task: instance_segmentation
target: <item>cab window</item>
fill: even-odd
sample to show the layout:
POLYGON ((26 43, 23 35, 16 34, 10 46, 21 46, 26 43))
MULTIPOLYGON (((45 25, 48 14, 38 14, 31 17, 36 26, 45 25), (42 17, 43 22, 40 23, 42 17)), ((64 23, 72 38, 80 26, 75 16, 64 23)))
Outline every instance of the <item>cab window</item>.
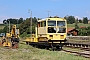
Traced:
POLYGON ((38 22, 38 27, 40 27, 40 22, 38 22))
POLYGON ((40 27, 45 27, 46 25, 46 21, 42 21, 41 23, 40 21, 40 27))
POLYGON ((60 33, 66 33, 66 28, 57 28, 57 32, 60 33))
POLYGON ((44 23, 44 28, 46 25, 46 21, 42 22, 44 23))
POLYGON ((42 21, 40 27, 43 27, 43 23, 42 21))
POLYGON ((56 27, 48 27, 48 33, 56 33, 56 27))
POLYGON ((65 21, 57 21, 57 26, 65 26, 65 21))
POLYGON ((50 20, 49 22, 48 20, 48 26, 56 26, 56 21, 54 21, 50 20))

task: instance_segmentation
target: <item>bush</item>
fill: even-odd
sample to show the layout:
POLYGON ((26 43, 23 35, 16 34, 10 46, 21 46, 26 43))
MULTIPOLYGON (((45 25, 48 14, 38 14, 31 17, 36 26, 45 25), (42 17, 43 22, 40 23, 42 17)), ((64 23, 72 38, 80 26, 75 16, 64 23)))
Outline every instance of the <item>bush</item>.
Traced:
POLYGON ((27 33, 25 32, 21 35, 19 36, 22 37, 22 38, 27 36, 27 33))
POLYGON ((81 36, 90 36, 90 26, 86 28, 79 28, 79 30, 78 35, 81 36))
POLYGON ((25 32, 19 36, 22 38, 29 37, 30 37, 30 34, 27 34, 27 32, 25 32))

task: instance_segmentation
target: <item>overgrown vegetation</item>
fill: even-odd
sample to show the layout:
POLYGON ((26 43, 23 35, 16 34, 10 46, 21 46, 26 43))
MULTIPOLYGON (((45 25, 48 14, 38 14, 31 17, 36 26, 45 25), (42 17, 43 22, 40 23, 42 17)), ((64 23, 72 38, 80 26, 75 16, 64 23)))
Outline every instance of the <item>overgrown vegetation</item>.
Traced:
MULTIPOLYGON (((78 20, 76 20, 75 25, 75 29, 79 30, 78 31, 78 35, 81 36, 90 36, 90 26, 78 26, 78 20)), ((87 24, 87 21, 86 21, 83 23, 86 24, 87 24)), ((86 19, 88 18, 84 18, 85 21, 85 19, 88 20, 86 19)))
POLYGON ((2 49, 0 46, 0 59, 3 60, 90 60, 87 58, 82 57, 78 56, 75 56, 71 54, 60 51, 50 51, 48 50, 35 48, 29 45, 30 46, 23 44, 25 43, 22 43, 20 44, 18 49, 7 49, 2 47, 2 49))
MULTIPOLYGON (((30 25, 31 21, 30 23, 31 18, 29 19, 28 17, 24 22, 19 25, 20 33, 21 35, 22 33, 21 37, 25 36, 29 37, 27 36, 30 36, 30 29, 31 29, 30 25)), ((32 19, 32 33, 35 33, 35 28, 37 25, 37 18, 35 17, 33 18, 32 19)))
POLYGON ((90 25, 89 27, 83 28, 79 28, 78 31, 79 31, 78 35, 81 36, 90 36, 90 25))

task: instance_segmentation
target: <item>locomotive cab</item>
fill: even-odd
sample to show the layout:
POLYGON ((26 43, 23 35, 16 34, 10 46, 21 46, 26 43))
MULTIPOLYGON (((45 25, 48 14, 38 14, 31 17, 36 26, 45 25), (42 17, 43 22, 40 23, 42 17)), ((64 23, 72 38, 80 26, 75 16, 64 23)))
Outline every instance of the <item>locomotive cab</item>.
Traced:
MULTIPOLYGON (((61 18, 46 18, 48 19, 40 20, 38 22, 38 30, 37 34, 39 39, 42 38, 44 38, 38 41, 43 41, 44 39, 44 42, 46 38, 47 40, 46 41, 59 41, 63 42, 66 41, 67 32, 66 28, 67 30, 67 24, 65 19, 61 18)), ((57 43, 58 43, 59 42, 57 42, 57 43)))

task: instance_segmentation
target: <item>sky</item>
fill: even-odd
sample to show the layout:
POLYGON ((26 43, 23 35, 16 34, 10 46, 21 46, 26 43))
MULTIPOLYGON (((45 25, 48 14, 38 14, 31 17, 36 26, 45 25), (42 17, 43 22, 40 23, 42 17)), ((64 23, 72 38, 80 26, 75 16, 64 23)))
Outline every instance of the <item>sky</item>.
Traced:
POLYGON ((75 16, 75 17, 80 19, 84 17, 86 17, 90 18, 90 0, 0 0, 0 22, 1 24, 4 19, 13 18, 21 18, 21 17, 25 19, 30 17, 30 13, 28 13, 29 8, 31 13, 32 10, 32 17, 44 18, 48 17, 48 13, 49 13, 49 16, 56 16, 56 15, 60 17, 63 17, 68 15, 71 16, 69 15, 75 16), (47 12, 48 10, 49 12, 47 12))

